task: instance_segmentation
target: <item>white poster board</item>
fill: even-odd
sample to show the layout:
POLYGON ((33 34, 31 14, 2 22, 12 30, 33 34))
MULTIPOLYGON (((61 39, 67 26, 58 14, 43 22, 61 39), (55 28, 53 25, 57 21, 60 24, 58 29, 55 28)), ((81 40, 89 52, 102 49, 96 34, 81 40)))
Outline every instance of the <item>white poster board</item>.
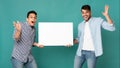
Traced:
POLYGON ((73 45, 73 23, 71 22, 39 22, 38 25, 38 38, 39 36, 38 40, 39 44, 41 44, 45 46, 64 46, 69 44, 73 45))

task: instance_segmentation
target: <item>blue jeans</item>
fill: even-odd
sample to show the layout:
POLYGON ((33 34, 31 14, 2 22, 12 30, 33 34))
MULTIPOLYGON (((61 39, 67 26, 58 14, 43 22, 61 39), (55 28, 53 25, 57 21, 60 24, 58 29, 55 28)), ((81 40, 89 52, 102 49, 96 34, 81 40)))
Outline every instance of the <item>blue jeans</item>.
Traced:
POLYGON ((76 54, 74 62, 74 68, 82 68, 82 66, 86 59, 88 68, 95 68, 96 62, 96 57, 94 51, 90 51, 82 50, 82 55, 81 56, 77 56, 76 54))
POLYGON ((18 60, 12 57, 12 60, 11 58, 13 68, 23 68, 25 66, 27 68, 37 68, 37 67, 36 63, 34 59, 32 61, 28 61, 25 63, 18 60))

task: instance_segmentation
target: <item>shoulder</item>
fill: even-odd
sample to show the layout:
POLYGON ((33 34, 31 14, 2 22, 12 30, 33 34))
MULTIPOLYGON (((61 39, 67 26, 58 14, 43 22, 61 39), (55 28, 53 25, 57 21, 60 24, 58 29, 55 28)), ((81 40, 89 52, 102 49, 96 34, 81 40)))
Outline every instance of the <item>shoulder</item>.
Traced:
POLYGON ((79 23, 79 26, 81 26, 86 22, 84 21, 83 21, 79 23))
POLYGON ((92 21, 93 20, 99 21, 104 19, 101 17, 92 17, 92 21))
POLYGON ((103 18, 99 17, 92 17, 91 22, 95 23, 99 24, 97 23, 101 24, 104 20, 103 18))
POLYGON ((83 22, 81 22, 78 24, 78 28, 83 26, 83 22))
POLYGON ((83 21, 78 24, 78 29, 80 29, 84 27, 84 25, 85 21, 83 21))
POLYGON ((21 26, 21 28, 22 30, 26 28, 27 27, 25 22, 19 22, 21 26))
POLYGON ((24 22, 19 22, 21 26, 26 26, 26 23, 24 22))

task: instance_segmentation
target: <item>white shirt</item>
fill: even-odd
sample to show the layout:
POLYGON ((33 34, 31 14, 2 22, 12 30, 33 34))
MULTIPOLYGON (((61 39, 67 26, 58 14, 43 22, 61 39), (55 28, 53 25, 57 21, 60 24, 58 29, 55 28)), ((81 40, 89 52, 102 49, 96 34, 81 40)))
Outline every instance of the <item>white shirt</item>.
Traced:
POLYGON ((84 37, 83 45, 82 50, 85 50, 94 51, 94 47, 93 40, 91 34, 90 28, 89 27, 89 23, 87 21, 85 24, 84 37))
MULTIPOLYGON (((101 32, 101 28, 105 28, 103 29, 110 31, 115 31, 116 27, 115 29, 114 23, 113 25, 111 25, 106 21, 100 17, 91 17, 88 22, 89 22, 91 34, 94 46, 94 50, 95 54, 96 57, 101 56, 103 53, 102 43, 101 32)), ((82 54, 82 51, 81 51, 83 47, 84 36, 85 26, 85 20, 81 22, 78 26, 78 37, 79 45, 77 49, 76 55, 79 56, 83 55, 82 54)))

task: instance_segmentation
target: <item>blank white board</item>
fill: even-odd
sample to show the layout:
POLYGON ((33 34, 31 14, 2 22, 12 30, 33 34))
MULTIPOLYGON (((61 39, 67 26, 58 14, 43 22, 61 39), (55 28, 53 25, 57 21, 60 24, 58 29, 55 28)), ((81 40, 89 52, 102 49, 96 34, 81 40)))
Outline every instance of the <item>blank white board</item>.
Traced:
POLYGON ((38 40, 39 44, 41 44, 45 46, 64 46, 69 44, 73 45, 73 23, 71 22, 39 22, 38 25, 38 38, 39 36, 38 40))

